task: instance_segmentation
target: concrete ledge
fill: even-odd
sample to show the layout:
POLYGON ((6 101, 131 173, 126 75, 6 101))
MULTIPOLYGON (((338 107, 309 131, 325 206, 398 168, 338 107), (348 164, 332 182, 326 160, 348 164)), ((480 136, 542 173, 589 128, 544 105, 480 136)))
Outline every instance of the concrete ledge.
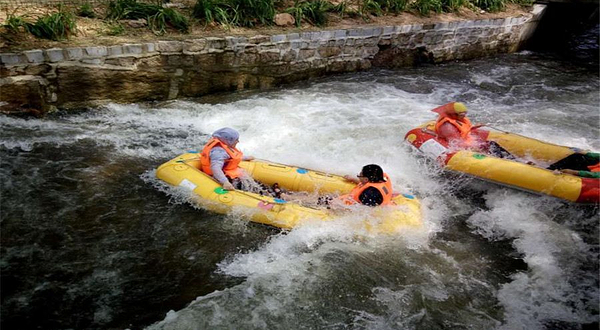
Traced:
POLYGON ((251 37, 209 37, 175 41, 162 40, 146 43, 135 43, 106 46, 56 48, 0 54, 0 88, 26 94, 0 93, 0 112, 18 112, 22 109, 36 108, 42 113, 54 108, 86 107, 105 99, 114 102, 133 102, 199 96, 216 92, 266 87, 334 72, 349 72, 368 69, 373 66, 396 67, 412 65, 422 62, 437 63, 447 61, 473 58, 515 51, 530 37, 546 8, 536 4, 530 14, 518 17, 395 26, 375 26, 273 35, 258 35, 251 37))

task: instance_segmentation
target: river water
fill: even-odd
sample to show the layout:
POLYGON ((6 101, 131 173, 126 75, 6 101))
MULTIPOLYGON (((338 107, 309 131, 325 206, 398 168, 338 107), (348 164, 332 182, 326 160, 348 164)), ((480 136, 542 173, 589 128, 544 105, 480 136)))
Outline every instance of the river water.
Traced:
POLYGON ((443 173, 413 153, 402 141, 406 131, 434 117, 431 108, 455 100, 467 103, 473 121, 559 144, 599 151, 600 102, 597 64, 586 67, 528 51, 481 60, 388 71, 381 70, 317 79, 270 91, 221 95, 208 98, 152 104, 113 105, 74 113, 57 113, 41 120, 0 116, 1 252, 2 329, 93 329, 407 329, 597 329, 599 317, 599 228, 597 206, 583 206, 443 173), (183 152, 201 148, 212 131, 228 125, 241 131, 239 149, 254 157, 342 174, 356 174, 364 164, 379 163, 391 177, 396 190, 412 193, 423 201, 424 228, 401 236, 375 236, 351 230, 347 224, 356 214, 327 224, 312 224, 286 232, 245 221, 243 214, 219 215, 197 208, 189 196, 161 184, 153 175, 157 166, 183 152))

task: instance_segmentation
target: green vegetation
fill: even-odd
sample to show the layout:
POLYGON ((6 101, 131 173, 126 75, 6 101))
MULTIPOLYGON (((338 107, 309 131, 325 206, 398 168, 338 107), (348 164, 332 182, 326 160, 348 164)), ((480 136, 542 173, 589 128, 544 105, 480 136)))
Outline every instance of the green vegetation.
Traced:
POLYGON ((363 19, 368 20, 368 16, 371 15, 377 16, 381 16, 383 13, 380 3, 375 0, 362 0, 359 4, 359 12, 363 18, 363 19))
POLYGON ((192 16, 206 23, 216 22, 225 25, 239 26, 246 27, 251 27, 259 25, 270 25, 276 12, 273 0, 198 0, 193 9, 192 16))
MULTIPOLYGON (((301 1, 296 0, 293 7, 286 9, 286 12, 291 14, 294 18, 296 22, 296 26, 300 27, 302 20, 307 20, 311 24, 317 26, 322 26, 326 25, 328 20, 327 16, 327 12, 336 10, 335 6, 331 2, 323 0, 301 1)), ((344 7, 341 10, 343 14, 345 7, 344 7)), ((345 3, 343 1, 340 5, 345 3)))
POLYGON ((190 24, 188 18, 179 12, 171 8, 163 8, 162 6, 139 2, 136 0, 115 0, 109 2, 106 15, 106 19, 110 20, 133 19, 146 19, 151 30, 156 34, 164 34, 168 25, 184 33, 188 32, 190 24))
POLYGON ((440 0, 416 0, 416 1, 412 3, 411 7, 416 10, 419 14, 426 16, 428 16, 432 11, 438 13, 439 13, 443 12, 443 8, 442 1, 440 0))
POLYGON ((447 12, 454 12, 458 11, 461 7, 468 6, 470 5, 471 7, 474 5, 470 4, 467 0, 442 0, 443 10, 447 12))
POLYGON ((4 26, 5 28, 14 33, 17 33, 21 31, 21 27, 22 29, 28 32, 27 29, 27 21, 25 17, 26 16, 17 16, 13 14, 8 14, 7 21, 6 19, 6 23, 4 26))
POLYGON ((6 24, 3 26, 13 33, 17 33, 23 30, 26 32, 30 33, 39 38, 54 40, 61 40, 66 38, 70 35, 76 33, 76 21, 73 14, 63 9, 63 7, 59 7, 59 11, 55 13, 41 16, 34 22, 30 22, 25 15, 21 16, 9 15, 6 24))
MULTIPOLYGON (((184 33, 188 32, 192 23, 208 24, 215 23, 225 26, 253 27, 273 24, 273 19, 276 13, 290 13, 294 18, 298 27, 307 24, 318 26, 326 26, 331 17, 360 17, 367 21, 373 16, 377 16, 410 12, 427 16, 432 13, 455 12, 465 7, 473 10, 498 11, 505 9, 507 2, 525 6, 531 6, 534 0, 359 0, 343 0, 335 4, 327 0, 197 0, 193 8, 181 12, 172 8, 164 8, 162 4, 165 0, 156 0, 152 3, 148 3, 149 0, 111 0, 106 7, 104 18, 108 35, 120 35, 126 32, 125 26, 119 20, 127 19, 136 20, 146 20, 148 27, 157 35, 166 33, 170 28, 184 33)), ((60 40, 76 33, 76 19, 74 14, 60 5, 57 12, 37 17, 26 15, 20 16, 9 14, 3 26, 10 33, 29 33, 40 38, 55 40, 60 40)), ((94 7, 86 1, 78 8, 72 8, 78 17, 96 18, 101 9, 94 7)))
POLYGON ((503 10, 505 7, 505 2, 507 1, 501 0, 471 0, 475 6, 487 11, 494 12, 503 10))
POLYGON ((90 3, 84 3, 79 9, 77 15, 81 17, 94 18, 96 17, 96 15, 90 3))
POLYGON ((119 23, 109 22, 106 25, 107 29, 106 34, 110 36, 116 36, 121 35, 125 33, 125 29, 123 25, 119 23))
POLYGON ((408 4, 408 0, 376 0, 382 10, 389 13, 398 13, 402 12, 406 10, 408 4))
POLYGON ((40 38, 54 40, 61 40, 66 38, 70 35, 76 33, 76 23, 74 15, 72 13, 61 10, 59 12, 41 17, 33 24, 28 24, 28 29, 30 33, 40 38))

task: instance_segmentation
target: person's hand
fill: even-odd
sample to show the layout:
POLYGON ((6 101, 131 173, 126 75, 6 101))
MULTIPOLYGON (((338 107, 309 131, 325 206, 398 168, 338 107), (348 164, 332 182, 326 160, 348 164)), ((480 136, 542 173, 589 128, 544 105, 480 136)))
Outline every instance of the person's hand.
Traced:
POLYGON ((227 182, 223 184, 223 189, 228 190, 235 190, 234 186, 229 182, 227 182))
POLYGON ((353 181, 354 179, 352 176, 348 175, 344 175, 343 178, 349 181, 353 181))
POLYGON ((251 161, 255 159, 255 157, 251 156, 247 156, 245 160, 247 161, 251 161))

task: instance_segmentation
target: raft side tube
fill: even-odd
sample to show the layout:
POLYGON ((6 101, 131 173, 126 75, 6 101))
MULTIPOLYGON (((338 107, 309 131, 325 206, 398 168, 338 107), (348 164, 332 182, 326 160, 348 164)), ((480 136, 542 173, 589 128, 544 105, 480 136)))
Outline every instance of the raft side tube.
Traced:
MULTIPOLYGON (((210 176, 199 170, 200 164, 198 153, 188 153, 177 157, 159 166, 156 172, 156 177, 172 186, 180 187, 190 190, 199 197, 198 202, 203 208, 217 213, 226 214, 237 208, 241 208, 248 212, 252 221, 285 229, 290 229, 307 222, 316 221, 328 221, 333 219, 337 216, 329 210, 308 207, 253 193, 239 190, 228 191, 223 189, 219 183, 210 176)), ((245 162, 245 167, 268 178, 267 173, 287 173, 289 177, 282 175, 276 176, 282 183, 289 184, 306 181, 308 186, 313 187, 323 184, 323 191, 336 191, 344 189, 351 190, 355 185, 338 176, 287 166, 264 166, 267 162, 251 161, 245 162), (315 173, 313 179, 308 175, 310 172, 315 173)), ((407 226, 422 226, 422 221, 419 201, 411 195, 400 195, 393 198, 399 208, 390 209, 388 213, 381 214, 381 218, 375 220, 371 233, 397 234, 407 226)), ((378 216, 378 208, 374 208, 373 216, 378 216)), ((371 224, 371 220, 364 221, 371 224)))
POLYGON ((571 201, 577 201, 581 193, 582 187, 582 182, 581 178, 566 174, 557 174, 552 171, 540 168, 514 161, 484 155, 468 151, 458 151, 448 160, 447 165, 448 169, 461 172, 506 185, 517 187, 531 191, 545 194, 571 201))
POLYGON ((317 192, 323 194, 332 194, 336 193, 341 194, 348 193, 354 188, 355 184, 346 180, 342 177, 317 171, 300 168, 293 166, 257 161, 242 161, 240 165, 248 174, 256 180, 268 185, 272 185, 278 183, 280 187, 292 191, 300 191, 317 192))
POLYGON ((200 197, 201 206, 211 211, 222 214, 227 214, 235 207, 241 207, 248 211, 252 221, 290 230, 300 222, 310 219, 326 220, 332 217, 325 211, 277 201, 272 197, 239 190, 227 191, 222 189, 222 186, 211 177, 198 169, 200 163, 196 155, 187 154, 178 157, 160 166, 156 172, 156 177, 173 186, 186 188, 200 197))
POLYGON ((545 142, 536 139, 523 136, 516 134, 505 132, 489 131, 488 141, 494 141, 509 152, 519 158, 525 158, 529 157, 541 161, 549 163, 554 163, 575 153, 573 149, 567 147, 545 142))

